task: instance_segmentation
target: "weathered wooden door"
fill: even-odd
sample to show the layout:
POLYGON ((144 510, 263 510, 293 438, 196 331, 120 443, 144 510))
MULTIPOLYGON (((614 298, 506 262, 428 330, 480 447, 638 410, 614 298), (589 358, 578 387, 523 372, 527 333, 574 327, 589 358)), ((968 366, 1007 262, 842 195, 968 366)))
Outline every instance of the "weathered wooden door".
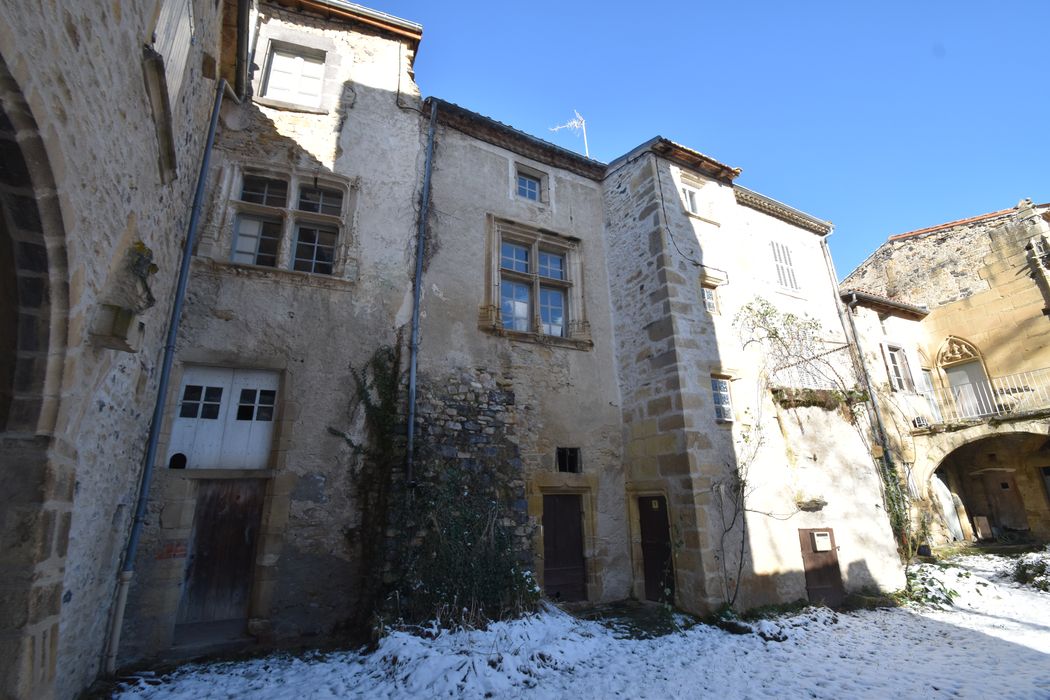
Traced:
POLYGON ((645 587, 646 600, 674 602, 674 573, 666 499, 662 496, 645 496, 638 499, 640 533, 645 587))
POLYGON ((829 528, 822 529, 798 529, 799 534, 808 596, 811 602, 824 604, 833 607, 840 605, 846 599, 837 553, 833 530, 829 528))
MULTIPOLYGON (((259 534, 266 481, 262 479, 218 479, 198 481, 198 495, 182 599, 177 620, 180 626, 199 625, 205 623, 226 623, 223 634, 228 634, 231 626, 247 621, 255 552, 259 534)), ((243 633, 245 628, 241 625, 238 632, 243 633)))
POLYGON ((1029 526, 1023 502, 1017 488, 1013 472, 995 470, 984 473, 983 477, 984 485, 992 511, 995 526, 1017 530, 1027 530, 1029 526))
POLYGON ((580 495, 544 495, 543 500, 544 586, 546 595, 554 600, 567 601, 586 600, 585 567, 583 546, 582 499, 580 495))

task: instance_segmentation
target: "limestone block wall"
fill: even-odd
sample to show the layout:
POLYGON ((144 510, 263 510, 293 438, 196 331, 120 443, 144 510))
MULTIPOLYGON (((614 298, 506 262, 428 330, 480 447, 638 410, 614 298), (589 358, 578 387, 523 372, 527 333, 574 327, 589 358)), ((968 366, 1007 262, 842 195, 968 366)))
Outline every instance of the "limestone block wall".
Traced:
POLYGON ((588 599, 596 602, 626 597, 630 584, 620 439, 620 415, 605 259, 609 254, 602 233, 603 214, 600 183, 515 151, 515 136, 498 146, 442 123, 439 105, 432 184, 432 204, 423 293, 420 368, 432 376, 453 376, 465 372, 482 372, 505 382, 515 397, 514 439, 519 450, 538 580, 543 583, 543 495, 548 494, 580 494, 584 510, 584 549, 588 599), (572 320, 564 338, 532 333, 502 333, 493 322, 493 305, 498 305, 498 226, 509 224, 521 235, 544 235, 573 250, 566 254, 568 318, 572 320), (539 202, 519 197, 516 190, 517 167, 524 167, 544 181, 545 193, 539 202), (556 463, 557 447, 580 448, 581 473, 559 472, 556 463))
POLYGON ((26 112, 35 122, 35 133, 23 129, 17 138, 42 142, 44 157, 33 164, 35 172, 48 175, 34 181, 38 199, 54 201, 45 224, 60 233, 48 243, 47 258, 53 276, 46 293, 52 304, 48 380, 36 433, 52 437, 48 468, 76 477, 71 506, 57 522, 62 552, 54 560, 62 584, 50 610, 59 615, 44 649, 37 638, 36 660, 52 668, 26 670, 45 687, 52 683, 57 697, 71 697, 94 678, 102 655, 118 565, 127 532, 157 379, 156 372, 176 269, 216 83, 203 77, 204 65, 219 54, 219 10, 212 1, 194 2, 196 41, 189 54, 183 86, 169 116, 151 111, 141 58, 143 44, 150 43, 158 3, 112 3, 97 7, 16 3, 0 7, 0 56, 11 77, 10 89, 24 97, 26 112), (148 280, 157 304, 139 311, 132 328, 141 330, 138 353, 103 348, 91 339, 103 303, 113 303, 120 295, 129 250, 138 240, 150 250, 159 271, 148 280), (173 180, 159 168, 157 119, 168 121, 175 137, 177 177, 173 180))

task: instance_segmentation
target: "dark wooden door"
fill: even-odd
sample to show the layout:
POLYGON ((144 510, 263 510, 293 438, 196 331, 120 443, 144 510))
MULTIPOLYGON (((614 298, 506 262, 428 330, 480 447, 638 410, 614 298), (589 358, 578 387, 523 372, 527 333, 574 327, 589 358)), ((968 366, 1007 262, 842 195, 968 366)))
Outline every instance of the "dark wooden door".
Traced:
POLYGON ((674 573, 666 499, 662 496, 645 496, 638 499, 640 530, 646 600, 663 601, 674 603, 674 573))
POLYGON ((577 601, 586 600, 585 567, 583 548, 582 500, 581 495, 544 495, 543 500, 544 575, 545 592, 548 597, 562 601, 577 601))
POLYGON ((841 605, 845 598, 844 588, 838 560, 833 530, 829 528, 820 529, 799 529, 799 533, 808 598, 812 603, 821 603, 833 607, 841 605), (823 551, 817 551, 823 547, 828 547, 823 551))
POLYGON ((259 532, 266 481, 261 479, 198 480, 198 495, 184 588, 178 618, 180 625, 247 620, 255 553, 259 532))

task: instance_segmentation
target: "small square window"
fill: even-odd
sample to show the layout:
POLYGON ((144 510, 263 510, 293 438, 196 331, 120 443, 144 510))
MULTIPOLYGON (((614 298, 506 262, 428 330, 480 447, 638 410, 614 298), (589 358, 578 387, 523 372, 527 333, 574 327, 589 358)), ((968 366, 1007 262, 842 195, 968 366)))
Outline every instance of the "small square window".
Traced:
POLYGON ((303 271, 330 275, 333 271, 334 257, 337 234, 335 230, 319 227, 299 225, 297 231, 293 269, 303 271))
POLYGON ((267 220, 242 215, 237 217, 235 227, 235 239, 233 255, 234 262, 244 263, 270 267, 275 267, 277 263, 277 256, 281 234, 281 225, 279 221, 267 220))
POLYGON ((241 201, 275 207, 285 207, 287 202, 288 183, 283 180, 252 175, 245 175, 243 181, 241 201))
POLYGON ((503 242, 501 248, 501 268, 516 272, 529 273, 529 248, 525 246, 507 242, 503 242))
POLYGON ((301 187, 300 191, 298 208, 302 211, 319 213, 339 216, 342 211, 343 194, 339 191, 330 189, 307 187, 301 187))
POLYGON ((179 417, 186 418, 216 419, 219 414, 223 389, 219 387, 206 387, 199 385, 186 385, 181 403, 179 417))
POLYGON ((517 190, 518 196, 534 201, 540 201, 542 184, 541 179, 525 174, 519 172, 517 176, 517 190))
POLYGON ((325 65, 325 52, 281 44, 272 47, 268 58, 262 91, 262 97, 316 108, 320 106, 321 102, 325 65))
POLYGON ((580 447, 558 447, 556 450, 556 456, 557 468, 559 472, 574 473, 581 473, 580 447))
POLYGON ((729 422, 733 420, 732 406, 730 392, 730 383, 728 379, 723 377, 711 376, 711 382, 716 421, 729 422))
POLYGON ((236 419, 240 421, 272 421, 276 392, 272 390, 259 390, 246 388, 241 391, 236 419))
POLYGON ((552 279, 561 280, 565 280, 565 256, 561 254, 547 252, 541 250, 539 253, 539 276, 546 277, 552 279))
POLYGON ((712 314, 719 314, 716 287, 704 286, 702 288, 703 301, 706 311, 712 314))

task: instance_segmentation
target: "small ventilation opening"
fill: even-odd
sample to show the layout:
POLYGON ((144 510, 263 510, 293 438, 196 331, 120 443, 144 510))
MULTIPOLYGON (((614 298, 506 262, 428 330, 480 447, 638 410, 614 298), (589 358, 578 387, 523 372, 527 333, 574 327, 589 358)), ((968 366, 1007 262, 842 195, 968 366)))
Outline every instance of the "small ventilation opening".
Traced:
POLYGON ((171 469, 185 469, 187 464, 187 456, 183 453, 179 452, 172 455, 169 461, 168 467, 171 469))
POLYGON ((559 472, 574 473, 578 473, 581 471, 580 448, 576 447, 557 447, 556 454, 557 468, 559 472))

